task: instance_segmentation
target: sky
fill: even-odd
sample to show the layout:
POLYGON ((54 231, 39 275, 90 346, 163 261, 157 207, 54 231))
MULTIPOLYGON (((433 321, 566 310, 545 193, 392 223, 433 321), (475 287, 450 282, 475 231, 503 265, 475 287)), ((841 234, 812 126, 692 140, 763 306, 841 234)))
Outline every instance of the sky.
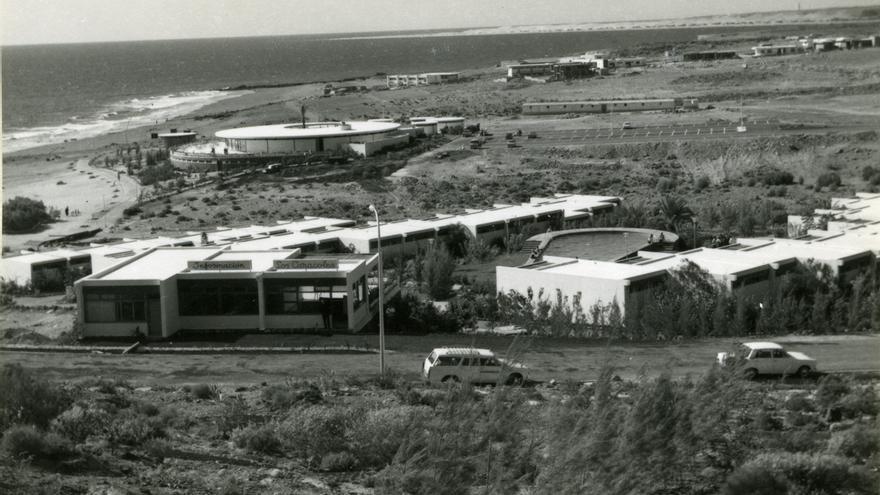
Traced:
POLYGON ((805 9, 857 5, 879 5, 877 0, 573 0, 0 0, 0 29, 3 45, 225 37, 463 28, 473 27, 645 20, 779 10, 805 9))

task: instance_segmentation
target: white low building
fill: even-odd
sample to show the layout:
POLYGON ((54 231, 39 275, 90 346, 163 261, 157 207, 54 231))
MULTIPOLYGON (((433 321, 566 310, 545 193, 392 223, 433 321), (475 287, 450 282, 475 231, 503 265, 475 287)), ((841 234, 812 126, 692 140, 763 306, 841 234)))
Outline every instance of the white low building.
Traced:
MULTIPOLYGON (((209 332, 327 330, 358 331, 370 321, 377 311, 378 281, 377 275, 378 255, 329 255, 303 256, 298 250, 244 251, 212 247, 153 249, 108 269, 85 277, 76 283, 79 322, 85 337, 133 337, 139 334, 152 338, 165 338, 182 331, 196 333, 209 332)), ((387 290, 391 296, 397 289, 390 283, 387 290)))

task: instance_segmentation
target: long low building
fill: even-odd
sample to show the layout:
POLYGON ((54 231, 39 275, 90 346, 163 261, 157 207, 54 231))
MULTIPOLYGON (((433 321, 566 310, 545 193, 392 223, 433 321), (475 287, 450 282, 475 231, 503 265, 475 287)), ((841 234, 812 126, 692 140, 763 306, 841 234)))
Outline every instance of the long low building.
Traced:
POLYGON ((540 299, 556 302, 557 292, 570 306, 576 299, 586 318, 590 318, 590 307, 607 308, 609 304, 616 303, 622 315, 626 313, 626 308, 637 302, 643 305, 654 296, 654 291, 668 275, 691 263, 705 271, 719 284, 735 294, 759 301, 768 296, 774 283, 782 281, 799 264, 815 263, 829 268, 845 284, 864 272, 876 258, 872 251, 863 247, 790 239, 740 239, 725 248, 700 248, 678 253, 639 251, 636 256, 615 262, 586 260, 568 257, 546 256, 536 262, 517 267, 496 267, 496 286, 498 291, 506 294, 512 292, 527 296, 536 305, 540 299))
MULTIPOLYGON (((327 252, 371 253, 377 251, 378 237, 374 221, 358 226, 353 220, 317 217, 307 217, 294 221, 281 221, 273 225, 255 225, 237 228, 221 227, 203 232, 193 231, 179 237, 160 237, 140 240, 128 239, 113 244, 97 244, 83 249, 62 249, 5 257, 0 268, 0 277, 24 286, 29 284, 42 290, 59 290, 81 276, 102 270, 155 247, 236 245, 251 249, 300 249, 304 253, 327 252)), ((458 225, 472 238, 489 243, 496 242, 529 226, 533 232, 578 222, 611 210, 622 202, 619 197, 564 194, 558 194, 552 197, 534 197, 527 203, 516 205, 499 204, 487 209, 468 210, 457 215, 439 214, 426 218, 382 223, 382 246, 390 254, 409 254, 426 249, 429 242, 445 240, 458 225)))
MULTIPOLYGON (((84 337, 134 337, 140 335, 155 339, 166 338, 181 331, 191 333, 235 331, 289 331, 322 329, 355 332, 363 328, 378 311, 378 255, 332 255, 304 256, 297 250, 245 251, 213 247, 154 248, 106 270, 88 276, 76 282, 79 321, 84 337)), ((385 290, 391 297, 398 288, 389 282, 385 290)))
POLYGON ((697 99, 687 98, 670 98, 666 99, 645 99, 611 100, 563 101, 522 103, 522 113, 535 115, 546 114, 591 113, 604 113, 650 111, 674 111, 680 108, 696 108, 698 104, 697 99))

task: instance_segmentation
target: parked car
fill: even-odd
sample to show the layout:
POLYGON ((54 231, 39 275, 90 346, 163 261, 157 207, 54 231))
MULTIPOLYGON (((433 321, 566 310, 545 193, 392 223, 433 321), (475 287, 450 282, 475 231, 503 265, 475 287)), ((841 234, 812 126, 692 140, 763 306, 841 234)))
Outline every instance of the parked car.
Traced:
POLYGON ((509 139, 511 140, 507 140, 506 144, 507 148, 516 148, 517 146, 517 144, 515 140, 513 139, 509 139))
POLYGON ((442 383, 456 383, 463 382, 475 384, 499 384, 518 385, 523 383, 526 378, 526 368, 521 364, 507 361, 498 357, 492 350, 464 347, 441 347, 433 350, 423 363, 423 378, 429 383, 435 384, 442 383))
POLYGON ((721 352, 716 355, 720 366, 740 366, 746 378, 752 379, 760 375, 796 375, 802 377, 808 377, 817 371, 817 364, 816 360, 800 352, 787 351, 779 344, 771 342, 748 342, 740 345, 734 353, 721 352))
POLYGON ((261 171, 265 174, 276 173, 281 171, 282 165, 281 163, 273 163, 268 165, 261 171))
POLYGON ((537 133, 534 130, 527 135, 527 139, 534 139, 538 137, 537 133))
POLYGON ((626 130, 627 129, 633 129, 633 125, 629 122, 624 122, 622 126, 622 129, 626 130))

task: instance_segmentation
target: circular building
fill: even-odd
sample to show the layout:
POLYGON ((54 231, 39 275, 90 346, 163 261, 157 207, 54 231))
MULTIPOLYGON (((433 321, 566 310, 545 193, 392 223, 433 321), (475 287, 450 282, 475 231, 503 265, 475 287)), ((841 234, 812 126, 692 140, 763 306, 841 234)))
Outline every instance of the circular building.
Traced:
POLYGON ((385 147, 408 141, 408 135, 399 132, 400 124, 389 122, 374 122, 321 122, 268 125, 238 128, 218 131, 215 136, 224 140, 230 152, 250 154, 270 154, 308 152, 338 151, 348 148, 365 157, 385 147))

